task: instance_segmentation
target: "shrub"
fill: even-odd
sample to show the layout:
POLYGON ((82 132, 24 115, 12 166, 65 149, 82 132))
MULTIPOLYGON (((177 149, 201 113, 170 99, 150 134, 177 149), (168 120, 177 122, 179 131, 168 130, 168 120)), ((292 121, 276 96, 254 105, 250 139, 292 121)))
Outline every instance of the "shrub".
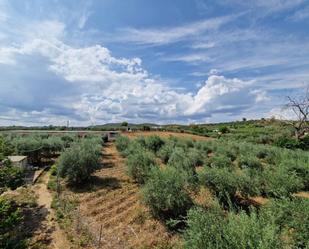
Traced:
POLYGON ((263 169, 261 162, 256 158, 252 156, 245 155, 241 155, 238 162, 239 167, 243 169, 246 168, 256 169, 261 170, 263 169))
POLYGON ((150 150, 155 153, 160 149, 163 144, 164 146, 164 142, 159 136, 153 135, 155 136, 150 136, 146 138, 145 139, 145 144, 146 148, 150 150))
POLYGON ((1 189, 3 190, 6 188, 10 188, 14 190, 15 189, 20 186, 24 183, 24 173, 22 169, 18 167, 14 166, 8 161, 6 161, 4 165, 0 167, 0 192, 1 194, 1 189))
POLYGON ((57 176, 58 172, 58 168, 57 164, 55 164, 51 166, 50 170, 49 170, 51 175, 53 176, 57 176))
POLYGON ((286 136, 280 136, 282 137, 278 137, 275 142, 275 145, 283 148, 294 149, 299 147, 299 141, 294 138, 293 138, 286 136))
POLYGON ((172 218, 178 218, 183 215, 185 215, 187 210, 189 209, 192 204, 192 202, 188 193, 185 189, 185 181, 184 177, 180 172, 173 168, 166 168, 165 170, 155 169, 152 170, 148 180, 144 186, 142 190, 142 198, 146 205, 148 205, 154 216, 165 219, 172 218))
POLYGON ((208 166, 212 167, 213 168, 232 168, 233 166, 233 164, 230 158, 226 156, 222 155, 215 155, 209 159, 208 162, 208 166))
POLYGON ((117 150, 122 154, 128 147, 130 142, 129 138, 125 136, 118 136, 116 139, 115 143, 116 145, 117 150))
POLYGON ((226 126, 222 126, 220 127, 219 128, 219 133, 220 131, 223 135, 224 134, 229 132, 229 128, 226 126))
POLYGON ((190 148, 187 154, 188 160, 191 161, 194 167, 199 166, 201 166, 203 164, 203 160, 204 158, 201 152, 198 150, 194 148, 190 148))
POLYGON ((0 197, 0 248, 23 248, 23 242, 20 238, 16 238, 16 226, 21 222, 23 217, 17 205, 14 201, 7 200, 6 198, 2 197, 0 197))
POLYGON ((263 172, 263 176, 264 182, 263 186, 265 194, 268 196, 275 197, 283 197, 290 196, 290 195, 303 189, 304 185, 302 179, 298 177, 296 173, 294 172, 289 172, 283 167, 278 167, 275 169, 268 169, 263 172))
POLYGON ((176 147, 170 157, 168 161, 168 166, 170 166, 176 169, 184 175, 187 183, 188 184, 190 185, 195 183, 197 179, 197 176, 195 168, 196 164, 197 163, 196 158, 193 157, 188 155, 189 154, 185 152, 183 148, 180 148, 176 147))
POLYGON ((232 212, 226 217, 218 210, 209 210, 205 211, 200 208, 190 210, 188 217, 188 228, 185 232, 185 248, 196 249, 204 248, 211 249, 224 248, 228 249, 233 248, 246 249, 250 248, 254 249, 258 248, 262 249, 273 248, 283 248, 283 243, 280 237, 280 233, 279 228, 271 217, 264 217, 260 216, 253 210, 250 215, 243 212, 236 214, 232 212))
POLYGON ((266 162, 270 163, 274 163, 275 156, 275 152, 269 148, 260 148, 262 149, 258 149, 256 155, 257 158, 266 160, 266 162))
POLYGON ((174 147, 169 143, 170 144, 166 144, 161 147, 157 154, 160 159, 165 163, 167 163, 170 157, 174 150, 174 147))
POLYGON ((127 164, 127 168, 129 176, 133 178, 136 182, 141 184, 145 183, 149 175, 152 168, 157 166, 154 156, 149 152, 145 151, 136 151, 136 152, 128 156, 126 164, 127 164))
POLYGON ((99 169, 100 165, 99 161, 101 153, 101 147, 99 144, 95 144, 90 140, 85 139, 80 142, 73 145, 62 153, 59 159, 59 173, 61 177, 66 177, 69 184, 76 185, 83 182, 87 181, 95 170, 99 169))
POLYGON ((6 140, 8 139, 6 139, 1 136, 0 137, 0 161, 1 161, 6 157, 12 154, 13 154, 14 150, 14 147, 6 140))
POLYGON ((215 194, 218 197, 219 201, 225 204, 229 204, 230 201, 233 200, 236 193, 239 188, 237 175, 233 172, 226 168, 206 168, 200 175, 200 181, 202 185, 205 185, 211 189, 215 194))
POLYGON ((290 248, 309 248, 309 200, 300 198, 294 198, 292 199, 285 199, 273 201, 269 202, 262 210, 263 213, 273 216, 277 225, 279 226, 281 230, 288 230, 289 239, 293 240, 290 248))

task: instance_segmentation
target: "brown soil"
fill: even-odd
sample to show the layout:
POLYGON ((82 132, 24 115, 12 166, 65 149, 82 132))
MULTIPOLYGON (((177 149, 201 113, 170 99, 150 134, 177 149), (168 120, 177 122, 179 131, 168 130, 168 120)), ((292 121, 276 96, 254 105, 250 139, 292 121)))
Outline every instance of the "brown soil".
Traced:
POLYGON ((42 227, 49 232, 50 242, 47 248, 54 249, 69 249, 71 246, 67 239, 65 234, 59 227, 55 219, 54 211, 51 207, 52 197, 51 193, 47 190, 47 185, 49 177, 49 174, 45 173, 41 177, 39 183, 35 184, 33 188, 34 192, 37 197, 37 203, 40 208, 42 213, 45 213, 45 218, 42 222, 42 227))
POLYGON ((209 140, 213 138, 201 136, 185 133, 170 132, 166 131, 165 132, 155 131, 145 131, 147 132, 138 131, 136 132, 124 132, 121 134, 128 136, 129 138, 133 137, 132 138, 140 136, 148 136, 157 135, 164 138, 169 138, 167 137, 174 136, 180 138, 189 139, 193 139, 198 141, 205 140, 209 140))
POLYGON ((309 192, 297 192, 299 193, 295 193, 294 196, 299 197, 305 198, 309 198, 309 192))
POLYGON ((102 225, 102 239, 101 248, 165 248, 169 245, 173 245, 177 242, 178 238, 170 234, 164 225, 157 220, 153 219, 147 209, 140 201, 139 190, 139 186, 130 180, 125 171, 124 159, 120 157, 113 143, 108 143, 104 148, 103 163, 104 167, 95 174, 96 183, 93 184, 97 187, 94 192, 79 193, 79 197, 81 217, 87 220, 89 230, 98 238, 100 233, 100 229, 102 225))

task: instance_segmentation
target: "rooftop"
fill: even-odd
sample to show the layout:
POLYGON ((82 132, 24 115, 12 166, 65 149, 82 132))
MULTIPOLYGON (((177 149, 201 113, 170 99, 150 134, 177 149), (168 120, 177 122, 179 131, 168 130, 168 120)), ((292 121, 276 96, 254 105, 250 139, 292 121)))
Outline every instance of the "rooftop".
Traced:
POLYGON ((19 162, 24 160, 28 157, 27 156, 23 156, 17 155, 15 156, 8 156, 8 159, 13 162, 19 162))

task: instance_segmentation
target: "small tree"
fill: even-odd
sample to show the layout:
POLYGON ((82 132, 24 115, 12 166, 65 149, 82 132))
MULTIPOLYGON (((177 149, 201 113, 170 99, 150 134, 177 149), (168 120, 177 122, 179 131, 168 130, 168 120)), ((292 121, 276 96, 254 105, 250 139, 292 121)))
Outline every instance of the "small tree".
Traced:
POLYGON ((61 177, 66 177, 69 184, 76 185, 84 182, 88 180, 93 172, 98 169, 100 165, 99 161, 100 157, 100 151, 101 145, 94 143, 93 139, 85 139, 85 140, 75 144, 70 148, 69 148, 62 153, 59 160, 59 173, 61 177))
POLYGON ((154 216, 166 219, 171 218, 178 218, 183 215, 186 215, 187 210, 191 207, 192 201, 188 193, 185 188, 186 183, 185 176, 180 173, 177 169, 170 167, 163 170, 156 168, 152 170, 148 180, 143 188, 142 193, 143 200, 150 208, 154 216))
POLYGON ((126 127, 128 126, 128 122, 125 121, 121 123, 121 126, 126 127))
POLYGON ((284 106, 288 109, 292 110, 295 115, 297 120, 296 121, 291 123, 292 124, 295 131, 295 136, 298 141, 305 133, 308 129, 309 105, 309 86, 307 86, 306 90, 303 96, 288 96, 288 103, 284 106))
POLYGON ((128 156, 127 165, 128 175, 133 178, 136 182, 141 184, 145 183, 150 174, 151 169, 155 167, 158 167, 156 163, 155 159, 152 153, 148 152, 149 151, 138 150, 128 156))

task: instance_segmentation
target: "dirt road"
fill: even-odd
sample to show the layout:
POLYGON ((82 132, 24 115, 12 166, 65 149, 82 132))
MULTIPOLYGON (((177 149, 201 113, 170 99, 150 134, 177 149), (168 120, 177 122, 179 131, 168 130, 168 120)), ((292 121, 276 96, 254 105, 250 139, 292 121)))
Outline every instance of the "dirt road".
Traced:
POLYGON ((48 191, 47 186, 49 175, 48 173, 44 173, 40 178, 38 183, 34 185, 33 189, 38 198, 37 202, 40 207, 42 212, 46 212, 45 220, 43 222, 42 227, 45 227, 50 234, 49 234, 51 241, 47 248, 52 249, 70 249, 70 244, 66 238, 65 234, 60 228, 58 224, 55 219, 54 211, 51 207, 52 199, 52 194, 48 191))

